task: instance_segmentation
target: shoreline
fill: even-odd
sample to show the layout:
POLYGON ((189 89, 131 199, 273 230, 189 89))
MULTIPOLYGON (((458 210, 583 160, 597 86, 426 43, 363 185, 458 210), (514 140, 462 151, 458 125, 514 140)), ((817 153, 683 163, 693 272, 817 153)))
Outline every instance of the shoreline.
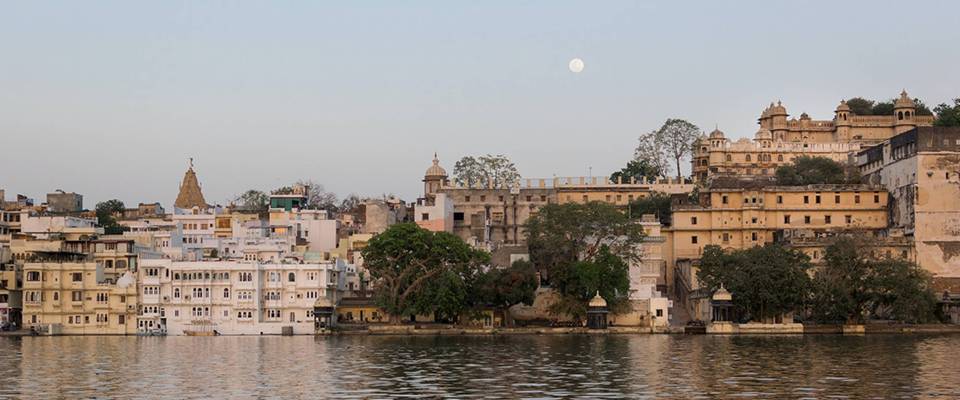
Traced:
MULTIPOLYGON (((660 328, 640 327, 610 327, 606 329, 591 329, 583 327, 535 327, 489 328, 433 327, 421 327, 409 325, 386 325, 370 326, 311 334, 285 335, 276 334, 254 335, 236 335, 224 334, 219 336, 240 337, 273 336, 316 336, 320 337, 335 336, 520 336, 543 335, 725 335, 729 336, 814 335, 829 335, 860 336, 875 335, 960 334, 960 325, 928 324, 917 325, 899 324, 868 324, 866 325, 803 325, 801 331, 788 327, 783 329, 728 331, 717 331, 701 333, 686 333, 683 327, 664 327, 660 328)), ((77 334, 33 335, 27 330, 10 332, 0 332, 0 337, 17 337, 84 336, 131 336, 154 337, 168 335, 77 334)), ((184 334, 175 337, 189 337, 184 334)))

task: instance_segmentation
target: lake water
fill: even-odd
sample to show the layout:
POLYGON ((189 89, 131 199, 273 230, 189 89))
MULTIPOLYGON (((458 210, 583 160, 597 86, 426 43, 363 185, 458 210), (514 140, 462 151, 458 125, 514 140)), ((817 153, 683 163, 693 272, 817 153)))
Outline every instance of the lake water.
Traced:
POLYGON ((0 337, 0 398, 373 398, 396 397, 518 398, 706 398, 729 397, 790 398, 960 398, 960 336, 749 336, 608 335, 602 336, 405 337, 373 336, 319 337, 0 337))

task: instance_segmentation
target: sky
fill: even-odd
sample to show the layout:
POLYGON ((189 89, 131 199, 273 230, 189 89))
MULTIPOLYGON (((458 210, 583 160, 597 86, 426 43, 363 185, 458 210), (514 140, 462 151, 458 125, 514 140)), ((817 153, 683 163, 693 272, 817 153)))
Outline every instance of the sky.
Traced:
POLYGON ((423 2, 205 2, 54 1, 4 2, 0 14, 0 184, 8 199, 21 192, 42 201, 55 188, 82 193, 87 208, 113 197, 130 204, 158 201, 170 208, 191 156, 208 202, 221 204, 246 189, 270 190, 303 179, 314 180, 342 197, 351 193, 374 197, 389 192, 413 201, 422 191, 421 178, 436 151, 447 172, 464 155, 505 154, 513 160, 523 177, 607 175, 630 160, 639 135, 657 128, 668 118, 684 118, 708 132, 718 126, 730 137, 752 137, 760 111, 772 101, 782 100, 791 116, 806 112, 816 119, 829 119, 840 99, 858 96, 883 100, 897 96, 902 89, 932 106, 960 96, 960 2, 773 2, 579 2, 552 1, 423 2), (575 75, 566 66, 575 56, 585 61, 584 71, 575 75))

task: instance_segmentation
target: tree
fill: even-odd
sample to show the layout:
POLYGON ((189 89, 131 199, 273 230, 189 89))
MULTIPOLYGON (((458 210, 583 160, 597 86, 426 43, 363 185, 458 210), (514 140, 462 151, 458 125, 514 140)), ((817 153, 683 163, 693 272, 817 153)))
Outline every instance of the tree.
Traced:
POLYGON ((812 311, 815 319, 825 322, 861 323, 871 317, 886 317, 908 322, 926 322, 934 319, 936 300, 931 289, 932 278, 930 274, 908 260, 892 258, 880 258, 873 256, 878 244, 865 235, 847 235, 836 239, 825 251, 825 265, 818 270, 814 278, 814 288, 812 302, 812 311))
POLYGON ((854 169, 850 169, 839 163, 828 158, 820 157, 800 156, 795 159, 792 164, 778 167, 776 171, 777 184, 784 186, 798 186, 814 184, 838 184, 859 182, 859 173, 854 169))
POLYGON ((346 197, 342 200, 338 209, 338 213, 349 213, 354 211, 363 201, 356 193, 352 193, 346 197))
POLYGON ((337 203, 338 201, 335 193, 325 191, 324 186, 311 180, 298 180, 295 185, 304 187, 307 196, 306 207, 308 209, 325 210, 332 215, 336 213, 338 209, 337 203))
POLYGON ((614 172, 610 177, 611 182, 617 182, 630 183, 632 178, 638 182, 645 178, 655 178, 663 175, 659 168, 652 166, 648 160, 644 159, 635 159, 628 162, 626 166, 619 171, 614 172))
POLYGON ((538 283, 534 266, 529 261, 517 260, 509 268, 492 268, 488 270, 479 277, 476 287, 477 304, 497 307, 505 309, 517 304, 533 304, 538 283))
POLYGON ((918 98, 913 98, 914 102, 916 106, 915 115, 924 116, 929 116, 934 114, 927 105, 918 98))
POLYGON ((637 146, 634 153, 634 160, 645 164, 648 169, 643 176, 652 177, 666 177, 671 172, 666 149, 662 140, 660 140, 659 131, 655 130, 648 133, 640 135, 637 146))
POLYGON ((722 284, 733 296, 734 306, 749 320, 759 320, 781 316, 785 313, 799 310, 807 298, 810 288, 810 280, 807 272, 811 267, 809 258, 801 252, 783 247, 777 244, 766 244, 748 249, 725 252, 719 246, 709 245, 704 248, 697 277, 710 291, 717 290, 722 284))
POLYGON ((235 196, 234 197, 233 201, 240 209, 250 211, 264 211, 268 209, 270 200, 269 199, 269 195, 259 190, 250 189, 243 193, 235 196))
POLYGON ((124 203, 120 200, 116 199, 101 202, 96 204, 95 211, 98 220, 98 224, 103 227, 106 234, 117 234, 122 233, 122 227, 116 222, 116 216, 122 215, 125 209, 124 203))
POLYGON ((872 115, 872 110, 874 105, 874 101, 865 99, 861 97, 853 97, 855 98, 848 99, 845 103, 849 106, 852 113, 858 115, 872 115))
POLYGON ((696 126, 682 119, 668 119, 658 131, 657 137, 657 141, 662 143, 667 154, 676 161, 677 175, 678 180, 682 177, 681 174, 680 163, 682 159, 691 153, 693 143, 698 139, 701 134, 701 130, 696 126))
POLYGON ((488 154, 480 157, 465 156, 454 165, 454 179, 457 184, 467 186, 473 186, 478 185, 484 187, 508 187, 512 186, 519 181, 520 177, 514 164, 505 155, 492 155, 488 154))
POLYGON ((870 111, 870 115, 894 115, 895 100, 889 100, 884 102, 878 102, 874 104, 870 111))
POLYGON ((936 126, 946 127, 951 126, 960 126, 960 98, 956 98, 952 106, 945 103, 940 104, 934 108, 936 118, 933 124, 936 126))
POLYGON ((638 261, 641 254, 640 244, 644 236, 642 227, 612 205, 600 202, 591 202, 584 204, 571 203, 561 204, 550 204, 540 208, 537 214, 529 218, 525 226, 531 261, 540 273, 542 282, 556 290, 562 299, 552 311, 556 313, 567 312, 577 316, 587 294, 593 295, 598 288, 612 308, 626 300, 627 293, 625 287, 629 287, 629 279, 618 272, 623 265, 638 261), (598 284, 593 278, 601 275, 604 280, 598 284), (584 293, 589 288, 594 293, 584 293))
POLYGON ((431 232, 411 223, 394 224, 373 238, 363 250, 364 263, 375 285, 374 299, 377 305, 390 315, 391 322, 399 322, 399 316, 417 312, 430 311, 448 315, 463 306, 460 296, 461 290, 452 275, 466 276, 474 274, 477 269, 489 262, 489 254, 472 248, 456 236, 445 232, 431 232), (428 306, 424 298, 438 303, 428 306))
POLYGON ((654 214, 662 224, 670 226, 672 213, 671 209, 672 201, 671 196, 665 193, 659 192, 651 192, 648 196, 637 199, 630 203, 628 207, 628 216, 635 219, 641 218, 645 214, 654 214))

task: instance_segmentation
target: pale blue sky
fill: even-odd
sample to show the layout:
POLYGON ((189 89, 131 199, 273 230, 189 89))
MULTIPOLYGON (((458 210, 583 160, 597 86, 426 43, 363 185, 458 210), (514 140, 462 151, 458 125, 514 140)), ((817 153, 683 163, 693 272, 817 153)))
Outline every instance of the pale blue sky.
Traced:
POLYGON ((716 123, 732 137, 752 136, 763 105, 781 98, 791 114, 827 119, 840 99, 858 95, 880 99, 893 98, 903 88, 932 105, 960 96, 960 2, 661 2, 364 2, 103 2, 30 2, 0 4, 0 184, 9 198, 20 191, 39 199, 56 188, 84 193, 87 207, 114 196, 128 203, 159 201, 169 208, 191 155, 209 202, 219 202, 248 188, 271 189, 302 178, 316 180, 341 196, 353 192, 368 195, 392 192, 411 200, 421 192, 421 177, 435 150, 449 171, 456 159, 465 154, 504 153, 511 157, 525 177, 566 176, 609 173, 630 159, 638 134, 656 128, 668 117, 685 118, 710 131, 716 123), (587 69, 578 75, 568 71, 567 63, 573 56, 584 59, 587 69))

